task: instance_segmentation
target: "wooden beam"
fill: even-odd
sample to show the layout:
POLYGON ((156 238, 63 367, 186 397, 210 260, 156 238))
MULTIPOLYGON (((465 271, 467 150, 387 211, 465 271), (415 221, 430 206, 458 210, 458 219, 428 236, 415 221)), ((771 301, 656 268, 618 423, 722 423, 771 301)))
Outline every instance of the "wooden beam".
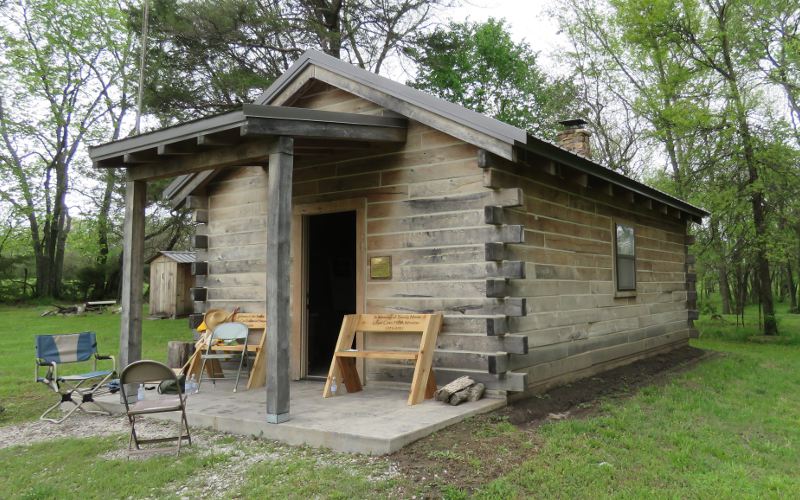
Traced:
MULTIPOLYGON (((144 272, 145 210, 147 184, 142 181, 127 182, 125 196, 125 214, 123 230, 122 280, 120 341, 118 370, 122 370, 130 363, 141 359, 142 347, 142 312, 144 272)), ((132 385, 125 390, 129 397, 136 398, 136 386, 132 385)))
POLYGON ((269 141, 261 140, 245 142, 234 147, 214 149, 180 157, 168 159, 166 158, 151 164, 131 167, 127 169, 128 180, 151 180, 165 178, 207 170, 233 166, 250 165, 266 162, 269 155, 269 141))
POLYGON ((290 300, 290 272, 291 268, 290 255, 292 208, 293 138, 288 137, 278 137, 271 146, 269 158, 268 185, 266 277, 267 315, 267 336, 266 343, 267 361, 266 390, 267 422, 276 424, 289 420, 290 386, 290 335, 292 330, 290 300))
POLYGON ((154 150, 142 151, 144 152, 127 153, 123 155, 123 161, 126 165, 137 164, 148 164, 155 163, 159 161, 159 159, 156 154, 154 150))
POLYGON ((196 152, 196 148, 190 143, 186 142, 180 142, 176 143, 157 145, 157 155, 162 156, 181 156, 191 154, 196 152))
POLYGON ((352 124, 274 119, 268 119, 250 118, 241 128, 241 136, 246 137, 289 135, 298 137, 336 139, 359 141, 372 141, 401 143, 406 141, 407 130, 405 127, 352 124))
POLYGON ((235 141, 229 138, 208 134, 210 135, 201 135, 197 137, 196 141, 198 146, 213 147, 227 147, 235 145, 235 141))

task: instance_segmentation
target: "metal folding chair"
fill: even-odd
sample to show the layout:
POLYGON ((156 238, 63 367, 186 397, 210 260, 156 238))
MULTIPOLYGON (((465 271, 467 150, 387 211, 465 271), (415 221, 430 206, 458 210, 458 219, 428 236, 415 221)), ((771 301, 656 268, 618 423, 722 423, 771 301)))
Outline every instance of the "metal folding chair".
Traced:
POLYGON ((120 376, 120 388, 126 408, 126 412, 131 428, 131 432, 129 440, 129 456, 133 451, 131 445, 135 445, 136 450, 142 450, 140 445, 173 441, 177 441, 176 454, 180 454, 182 441, 186 439, 191 446, 191 438, 185 408, 185 398, 182 392, 176 373, 164 364, 149 360, 141 360, 130 364, 122 372, 120 376), (178 421, 178 434, 173 436, 143 439, 138 436, 135 429, 137 417, 143 415, 170 412, 181 412, 178 421), (153 399, 147 399, 129 403, 125 388, 127 384, 138 386, 140 384, 158 384, 167 380, 174 381, 178 394, 161 395, 153 399))
MULTIPOLYGON (((235 322, 229 322, 218 325, 213 331, 205 351, 201 355, 202 362, 200 370, 200 379, 198 382, 198 391, 202 382, 205 369, 205 364, 208 359, 222 361, 235 359, 240 352, 240 357, 235 386, 233 392, 237 392, 238 386, 243 365, 248 353, 247 344, 249 329, 246 324, 235 322), (225 342, 235 342, 235 344, 229 345, 225 342)), ((216 380, 224 379, 221 377, 207 376, 205 380, 211 380, 214 385, 216 380)))
POLYGON ((117 371, 114 356, 98 354, 95 332, 81 333, 52 335, 36 335, 35 381, 44 383, 60 396, 60 400, 49 408, 41 415, 40 419, 54 423, 61 423, 78 410, 88 413, 112 414, 93 399, 97 396, 111 392, 107 384, 117 371), (58 375, 59 365, 89 361, 93 359, 93 367, 91 372, 74 375, 58 375), (47 418, 48 414, 58 408, 65 401, 76 405, 60 419, 47 418), (110 360, 112 364, 111 370, 97 370, 97 360, 110 360), (82 407, 87 403, 92 403, 101 410, 89 410, 82 407), (41 367, 48 367, 45 376, 40 376, 41 367), (75 396, 79 396, 79 401, 75 401, 75 396))

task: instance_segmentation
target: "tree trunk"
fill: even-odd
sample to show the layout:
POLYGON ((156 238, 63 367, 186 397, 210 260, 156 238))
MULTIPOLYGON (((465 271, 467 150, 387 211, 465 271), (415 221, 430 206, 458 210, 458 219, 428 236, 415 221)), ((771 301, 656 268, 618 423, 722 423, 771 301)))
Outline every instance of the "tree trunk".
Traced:
POLYGON ((113 169, 107 169, 105 175, 105 186, 98 215, 97 226, 97 235, 99 252, 96 261, 97 267, 100 272, 96 273, 96 281, 93 288, 93 296, 97 299, 104 298, 108 293, 106 269, 110 248, 109 250, 110 211, 112 198, 116 184, 116 176, 113 169))
POLYGON ((732 303, 730 288, 727 265, 722 264, 719 269, 719 285, 722 304, 722 314, 731 314, 731 301, 732 303))
POLYGON ((774 308, 770 270, 765 243, 767 232, 767 225, 763 189, 760 185, 758 167, 756 161, 753 141, 743 97, 740 92, 739 81, 736 68, 733 62, 727 23, 728 8, 723 7, 716 13, 720 31, 721 48, 725 66, 725 71, 721 74, 727 81, 734 112, 743 149, 744 159, 748 177, 747 183, 751 189, 750 198, 755 229, 756 243, 756 269, 758 288, 758 297, 764 312, 764 335, 777 335, 778 331, 774 308))
POLYGON ((790 312, 794 313, 798 312, 797 301, 797 286, 793 278, 793 272, 792 267, 790 262, 786 262, 786 272, 787 290, 789 297, 790 308, 790 312))

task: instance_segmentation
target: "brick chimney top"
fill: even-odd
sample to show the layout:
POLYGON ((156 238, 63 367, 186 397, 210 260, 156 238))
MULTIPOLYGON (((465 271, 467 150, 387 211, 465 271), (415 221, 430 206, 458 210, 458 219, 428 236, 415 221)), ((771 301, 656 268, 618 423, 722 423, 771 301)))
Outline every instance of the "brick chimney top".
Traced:
POLYGON ((578 154, 587 158, 591 158, 591 146, 590 141, 591 133, 586 127, 588 123, 584 120, 578 118, 565 120, 558 122, 565 127, 557 135, 557 142, 563 148, 578 154))

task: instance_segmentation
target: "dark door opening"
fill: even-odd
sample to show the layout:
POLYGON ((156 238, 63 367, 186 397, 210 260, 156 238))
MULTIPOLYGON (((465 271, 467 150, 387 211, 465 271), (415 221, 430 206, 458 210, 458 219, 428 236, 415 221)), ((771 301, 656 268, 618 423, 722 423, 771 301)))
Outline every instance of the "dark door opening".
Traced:
POLYGON ((311 377, 327 376, 342 320, 344 315, 356 313, 356 211, 308 216, 308 248, 307 297, 307 375, 311 377))

